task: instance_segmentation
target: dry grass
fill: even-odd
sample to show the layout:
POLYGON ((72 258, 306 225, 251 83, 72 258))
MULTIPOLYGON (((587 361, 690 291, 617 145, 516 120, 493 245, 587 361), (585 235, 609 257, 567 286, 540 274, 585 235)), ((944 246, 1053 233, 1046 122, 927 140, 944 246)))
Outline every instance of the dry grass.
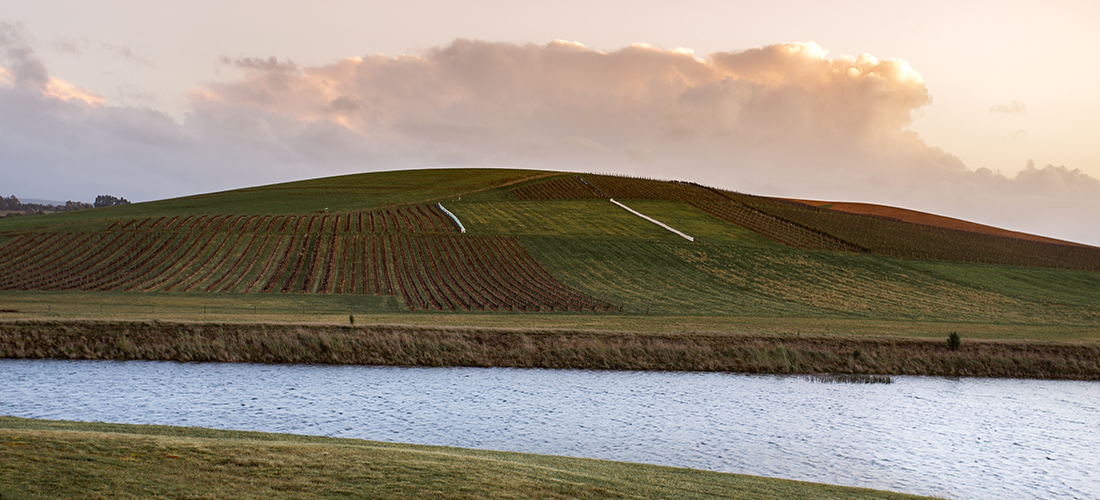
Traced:
POLYGON ((3 499, 58 498, 86 499, 123 498, 269 499, 276 498, 680 498, 904 499, 917 497, 896 493, 668 467, 548 456, 315 437, 172 427, 42 421, 0 417, 0 493, 3 499))
POLYGON ((949 349, 945 339, 874 337, 708 333, 640 333, 608 331, 526 330, 475 328, 442 328, 387 325, 357 326, 265 324, 213 324, 125 321, 32 321, 0 323, 0 358, 106 359, 429 366, 515 367, 570 369, 721 371, 751 373, 825 373, 958 376, 1100 380, 1100 345, 1025 341, 968 340, 964 335, 961 350, 949 349))

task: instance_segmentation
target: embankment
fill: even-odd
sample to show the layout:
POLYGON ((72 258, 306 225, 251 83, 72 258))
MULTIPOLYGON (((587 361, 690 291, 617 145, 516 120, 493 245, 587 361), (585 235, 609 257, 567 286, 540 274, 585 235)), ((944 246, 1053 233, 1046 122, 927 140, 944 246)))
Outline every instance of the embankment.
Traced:
POLYGON ((817 500, 916 500, 923 497, 865 489, 661 466, 553 456, 320 437, 176 427, 32 420, 0 416, 0 499, 56 498, 89 499, 203 498, 264 499, 428 498, 435 499, 500 499, 529 498, 566 499, 676 498, 683 499, 775 498, 817 500))
POLYGON ((508 367, 573 369, 718 371, 789 374, 834 373, 1100 380, 1100 345, 1025 341, 968 340, 963 331, 962 347, 956 350, 949 349, 945 339, 721 333, 654 333, 425 327, 394 325, 343 326, 339 325, 67 320, 0 322, 0 358, 33 358, 347 364, 378 365, 508 367))

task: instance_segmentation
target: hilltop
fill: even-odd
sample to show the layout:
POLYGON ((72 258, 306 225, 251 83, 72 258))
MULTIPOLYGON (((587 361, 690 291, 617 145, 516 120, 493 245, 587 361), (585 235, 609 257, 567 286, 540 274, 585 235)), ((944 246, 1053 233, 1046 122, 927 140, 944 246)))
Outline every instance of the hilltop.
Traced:
MULTIPOLYGON (((372 173, 325 178, 76 212, 0 220, 0 296, 16 311, 37 300, 84 304, 77 317, 94 316, 91 304, 150 301, 150 313, 202 302, 204 315, 212 307, 331 309, 369 314, 432 313, 566 313, 574 323, 577 314, 597 315, 612 323, 639 316, 697 318, 683 323, 706 323, 705 318, 740 318, 757 325, 769 318, 809 325, 847 321, 884 321, 1044 327, 1090 332, 1100 327, 1100 248, 1042 238, 889 207, 844 205, 768 198, 687 183, 590 174, 500 169, 442 169, 372 173)), ((505 321, 529 321, 510 314, 505 321)))

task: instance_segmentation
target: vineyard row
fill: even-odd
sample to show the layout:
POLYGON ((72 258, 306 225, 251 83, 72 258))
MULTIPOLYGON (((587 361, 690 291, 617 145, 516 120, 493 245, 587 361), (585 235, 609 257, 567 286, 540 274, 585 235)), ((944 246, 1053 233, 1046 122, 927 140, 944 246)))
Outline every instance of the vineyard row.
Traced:
MULTIPOLYGON (((410 310, 441 311, 618 311, 618 307, 560 283, 532 258, 517 238, 461 235, 387 234, 359 234, 339 232, 153 232, 136 230, 87 233, 23 234, 3 249, 20 248, 0 271, 0 290, 218 292, 353 294, 401 296, 410 310)), ((235 219, 225 218, 224 223, 237 224, 235 219)))
POLYGON ((249 216, 225 215, 207 215, 128 219, 113 222, 106 230, 110 232, 237 232, 322 233, 413 233, 434 234, 459 232, 458 223, 437 204, 402 207, 382 210, 300 216, 258 215, 249 216))

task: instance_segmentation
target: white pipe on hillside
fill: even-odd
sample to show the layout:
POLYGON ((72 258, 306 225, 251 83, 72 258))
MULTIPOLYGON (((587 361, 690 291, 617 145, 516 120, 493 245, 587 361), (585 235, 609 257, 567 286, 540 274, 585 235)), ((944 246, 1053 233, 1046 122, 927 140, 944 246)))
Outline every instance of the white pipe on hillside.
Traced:
POLYGON ((638 216, 655 224, 690 241, 694 242, 694 238, 661 222, 634 210, 619 202, 613 199, 610 199, 611 202, 638 216))
POLYGON ((453 220, 457 224, 460 229, 460 233, 466 233, 466 229, 455 215, 444 207, 441 203, 437 203, 437 206, 453 220))

